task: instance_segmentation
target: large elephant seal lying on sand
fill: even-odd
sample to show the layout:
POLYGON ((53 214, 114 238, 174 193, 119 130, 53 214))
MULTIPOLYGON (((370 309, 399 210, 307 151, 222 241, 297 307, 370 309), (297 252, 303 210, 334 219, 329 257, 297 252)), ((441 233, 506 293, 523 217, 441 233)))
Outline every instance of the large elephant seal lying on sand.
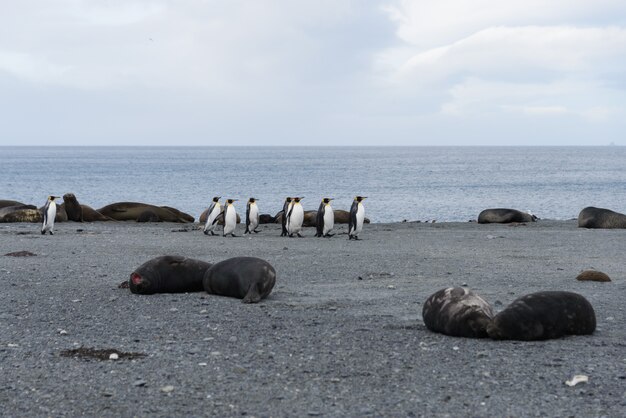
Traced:
POLYGON ((478 217, 478 223, 482 224, 489 223, 503 223, 526 222, 535 222, 538 218, 534 215, 513 209, 501 208, 496 208, 492 209, 486 209, 481 212, 478 217))
POLYGON ((270 294, 275 284, 276 278, 276 274, 275 270, 267 261, 253 257, 235 257, 217 263, 212 266, 206 271, 203 282, 206 293, 241 298, 243 303, 256 303, 270 294))
POLYGON ((8 200, 0 200, 0 208, 10 207, 15 206, 29 206, 24 203, 18 201, 8 200))
POLYGON ((203 279, 207 270, 212 264, 202 261, 179 256, 173 256, 169 255, 155 258, 148 261, 140 266, 131 273, 128 284, 131 292, 139 294, 172 293, 201 291, 203 288, 203 279))
POLYGON ((160 221, 167 222, 187 223, 190 216, 179 211, 176 213, 167 208, 143 203, 131 202, 118 202, 106 206, 97 210, 98 212, 107 217, 120 221, 137 221, 141 215, 145 216, 144 212, 148 211, 157 216, 160 221))
POLYGON ((459 287, 450 287, 438 291, 429 297, 424 304, 422 314, 424 322, 429 330, 447 335, 453 336, 475 338, 484 338, 488 336, 486 330, 493 317, 492 307, 482 298, 469 290, 459 287))
POLYGON ((578 226, 582 228, 626 228, 626 215, 607 209, 592 207, 586 207, 579 213, 578 220, 578 226))
POLYGON ((529 340, 543 340, 557 338, 569 335, 581 335, 592 334, 596 327, 596 319, 593 307, 584 297, 576 293, 561 291, 545 291, 531 294, 518 298, 504 310, 495 316, 487 328, 488 335, 494 339, 529 340))
POLYGON ((68 193, 63 196, 63 204, 61 205, 64 209, 67 215, 68 220, 78 222, 110 221, 113 221, 113 219, 103 215, 89 206, 85 205, 79 203, 75 195, 71 193, 68 193))
MULTIPOLYGON (((202 224, 206 223, 208 216, 208 208, 202 212, 199 218, 199 222, 202 224)), ((223 216, 224 215, 220 214, 217 219, 217 224, 220 225, 224 225, 223 216)), ((236 223, 239 224, 241 223, 241 218, 239 214, 237 212, 236 217, 236 223)))
POLYGON ((32 205, 22 205, 8 206, 0 208, 0 223, 11 222, 41 222, 42 218, 42 213, 38 210, 36 206, 32 205))

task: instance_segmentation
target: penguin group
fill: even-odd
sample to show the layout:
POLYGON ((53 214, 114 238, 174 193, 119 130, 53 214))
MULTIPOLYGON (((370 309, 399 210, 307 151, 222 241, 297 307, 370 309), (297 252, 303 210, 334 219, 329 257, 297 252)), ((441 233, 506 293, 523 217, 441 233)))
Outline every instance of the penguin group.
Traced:
MULTIPOLYGON (((216 235, 215 230, 220 220, 223 225, 222 236, 231 236, 236 237, 235 232, 237 221, 237 215, 234 203, 238 199, 227 199, 223 207, 220 203, 221 197, 215 196, 206 212, 207 218, 204 229, 204 235, 216 235)), ((301 200, 305 197, 286 197, 281 212, 281 236, 296 237, 304 237, 301 233, 303 226, 305 215, 301 200)), ((334 212, 331 204, 332 198, 324 197, 319 206, 316 219, 316 237, 324 237, 329 238, 333 236, 334 222, 334 212)), ((365 219, 363 201, 367 197, 355 196, 350 211, 348 232, 349 240, 357 240, 363 228, 363 224, 365 219)), ((245 222, 246 228, 244 234, 258 233, 257 227, 260 223, 260 213, 257 203, 259 199, 252 197, 247 200, 245 222)))

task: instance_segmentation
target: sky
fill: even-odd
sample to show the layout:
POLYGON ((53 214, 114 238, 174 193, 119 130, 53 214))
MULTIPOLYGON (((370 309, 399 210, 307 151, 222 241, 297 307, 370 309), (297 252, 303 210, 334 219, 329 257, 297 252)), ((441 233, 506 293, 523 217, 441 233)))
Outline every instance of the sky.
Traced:
POLYGON ((0 145, 298 145, 626 145, 626 2, 622 0, 380 0, 19 0, 0 3, 0 145))

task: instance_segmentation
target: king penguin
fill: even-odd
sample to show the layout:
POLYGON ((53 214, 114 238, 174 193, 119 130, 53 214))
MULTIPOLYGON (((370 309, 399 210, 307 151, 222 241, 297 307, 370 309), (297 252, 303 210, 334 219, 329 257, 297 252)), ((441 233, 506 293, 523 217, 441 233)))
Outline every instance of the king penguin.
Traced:
POLYGON ((224 207, 223 212, 224 227, 223 232, 223 236, 230 235, 235 238, 234 232, 236 228, 237 216, 235 207, 233 203, 238 199, 228 199, 224 207))
POLYGON ((362 230, 365 216, 364 215, 364 207, 362 201, 368 197, 356 196, 352 204, 350 212, 349 223, 349 240, 353 239, 358 240, 358 235, 362 230))
POLYGON ((292 198, 290 197, 286 197, 284 203, 282 213, 283 211, 282 222, 282 230, 281 237, 287 235, 287 230, 286 226, 287 224, 287 215, 289 211, 292 202, 292 198))
POLYGON ((289 208, 286 222, 286 226, 289 237, 293 237, 293 234, 297 234, 298 237, 303 237, 300 233, 304 219, 304 210, 300 202, 303 197, 295 197, 289 206, 289 208))
POLYGON ((259 200, 252 197, 248 200, 246 207, 246 229, 243 235, 253 232, 257 233, 260 232, 256 230, 259 224, 259 210, 256 201, 259 200))
POLYGON ((207 212, 208 216, 204 229, 204 234, 207 235, 210 233, 211 235, 215 235, 214 231, 216 223, 214 222, 221 212, 221 205, 219 202, 220 197, 214 197, 209 207, 207 212))
POLYGON ((55 219, 57 211, 57 207, 54 200, 60 197, 54 196, 48 196, 47 201, 43 209, 43 222, 41 230, 41 234, 44 235, 47 231, 53 236, 53 231, 55 219))
POLYGON ((335 234, 330 234, 330 233, 334 227, 334 212, 330 204, 331 198, 323 198, 318 210, 316 218, 316 237, 331 237, 335 234))

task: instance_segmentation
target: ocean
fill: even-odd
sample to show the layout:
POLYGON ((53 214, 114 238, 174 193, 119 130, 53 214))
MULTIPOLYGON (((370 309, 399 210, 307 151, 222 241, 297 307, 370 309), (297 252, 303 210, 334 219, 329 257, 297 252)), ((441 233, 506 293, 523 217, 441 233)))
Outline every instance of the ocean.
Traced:
POLYGON ((50 194, 61 196, 73 192, 80 202, 96 208, 115 202, 134 201, 175 207, 196 217, 208 206, 213 196, 239 199, 235 207, 243 215, 248 197, 258 197, 260 212, 274 214, 280 210, 285 196, 304 196, 304 210, 316 210, 322 197, 333 197, 335 209, 349 209, 355 195, 367 196, 365 203, 366 216, 374 222, 423 221, 469 221, 485 208, 506 207, 529 211, 543 219, 572 219, 586 206, 599 206, 626 213, 626 147, 606 146, 602 147, 0 147, 0 199, 9 199, 42 206, 50 194))

